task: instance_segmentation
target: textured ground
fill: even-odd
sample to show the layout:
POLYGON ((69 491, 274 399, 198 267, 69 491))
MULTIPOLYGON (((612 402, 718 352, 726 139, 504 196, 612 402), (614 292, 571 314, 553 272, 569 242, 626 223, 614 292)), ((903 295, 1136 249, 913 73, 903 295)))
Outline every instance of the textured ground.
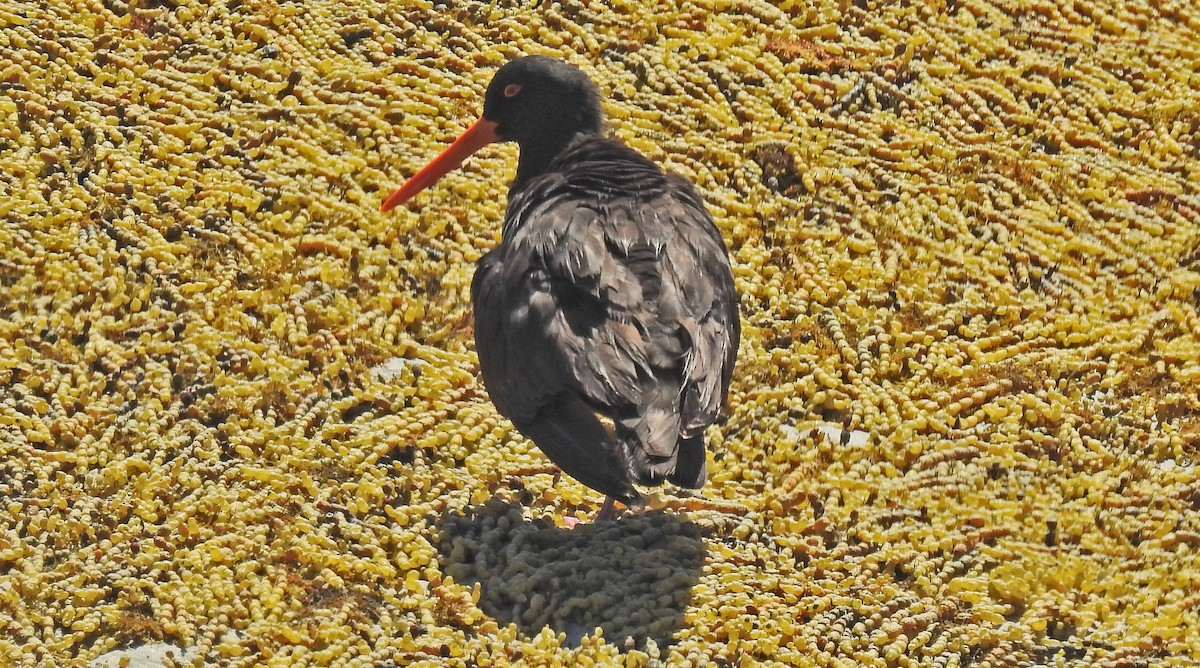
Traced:
POLYGON ((1200 111, 1200 10, 1193 2, 989 1, 720 3, 720 13, 673 3, 464 3, 231 0, 208 2, 19 2, 0 5, 0 666, 81 666, 111 650, 159 641, 190 649, 198 665, 797 665, 846 666, 1196 665, 1200 660, 1200 111), (602 85, 615 134, 700 185, 733 253, 745 330, 728 424, 711 432, 710 482, 699 496, 660 495, 649 515, 565 530, 562 515, 591 516, 601 499, 554 471, 492 408, 476 375, 466 294, 474 260, 495 241, 516 148, 490 147, 402 212, 377 214, 380 199, 476 116, 490 74, 507 59, 526 52, 554 53, 584 67, 602 85), (843 426, 854 439, 824 438, 818 424, 843 426))

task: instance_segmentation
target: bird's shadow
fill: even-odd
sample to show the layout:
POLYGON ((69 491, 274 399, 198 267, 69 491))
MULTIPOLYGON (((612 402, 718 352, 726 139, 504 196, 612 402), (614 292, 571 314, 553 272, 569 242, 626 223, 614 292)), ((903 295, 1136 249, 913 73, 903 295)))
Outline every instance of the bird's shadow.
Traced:
POLYGON ((494 497, 486 503, 443 516, 437 541, 442 572, 467 585, 480 584, 479 608, 502 625, 514 623, 523 634, 532 637, 547 628, 566 635, 566 645, 573 647, 599 627, 608 641, 627 649, 644 647, 648 638, 664 649, 684 623, 684 614, 704 564, 706 552, 699 526, 670 513, 658 511, 565 529, 557 527, 547 518, 524 520, 520 506, 494 497))

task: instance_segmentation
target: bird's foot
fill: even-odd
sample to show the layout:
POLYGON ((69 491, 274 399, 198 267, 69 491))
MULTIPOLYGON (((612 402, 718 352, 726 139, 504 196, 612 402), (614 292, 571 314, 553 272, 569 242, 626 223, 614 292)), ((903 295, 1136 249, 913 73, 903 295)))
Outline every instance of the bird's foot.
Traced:
MULTIPOLYGON (((607 496, 600 510, 594 518, 592 523, 608 520, 615 519, 618 514, 615 505, 616 501, 613 497, 607 496)), ((568 529, 572 529, 585 522, 574 516, 563 515, 563 524, 568 529)))
MULTIPOLYGON (((616 499, 610 496, 606 496, 605 500, 600 510, 597 514, 595 521, 615 519, 622 514, 622 510, 617 510, 616 499)), ((622 502, 622 506, 624 511, 637 515, 644 514, 649 508, 644 498, 640 498, 631 502, 627 501, 622 502)))
POLYGON ((615 509, 616 498, 610 496, 606 496, 605 500, 600 510, 597 514, 594 521, 610 520, 614 518, 617 512, 615 509))
MULTIPOLYGON (((606 496, 605 500, 597 514, 593 519, 593 523, 597 522, 617 519, 621 515, 622 511, 617 509, 617 501, 614 497, 606 496)), ((636 513, 641 513, 647 510, 648 506, 644 502, 632 504, 622 503, 624 509, 636 513)), ((572 529, 575 527, 585 522, 573 516, 563 516, 563 523, 566 528, 572 529)))

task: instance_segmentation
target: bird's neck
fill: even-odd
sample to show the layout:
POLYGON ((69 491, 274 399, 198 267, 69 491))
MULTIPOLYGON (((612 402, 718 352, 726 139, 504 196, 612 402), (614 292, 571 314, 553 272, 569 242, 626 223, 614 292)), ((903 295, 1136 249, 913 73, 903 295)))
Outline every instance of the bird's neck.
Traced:
POLYGON ((599 135, 595 131, 585 130, 576 130, 556 132, 548 127, 547 134, 534 141, 522 142, 520 146, 520 154, 515 178, 511 186, 511 191, 516 191, 531 180, 551 170, 558 157, 564 152, 579 142, 599 135))

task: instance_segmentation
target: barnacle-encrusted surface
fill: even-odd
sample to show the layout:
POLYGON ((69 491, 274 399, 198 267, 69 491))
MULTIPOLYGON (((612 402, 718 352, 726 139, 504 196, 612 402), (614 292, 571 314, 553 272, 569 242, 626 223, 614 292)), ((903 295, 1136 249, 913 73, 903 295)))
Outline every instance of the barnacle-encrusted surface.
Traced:
POLYGON ((1200 660, 1200 397, 1200 10, 1194 2, 1039 1, 611 3, 505 3, 45 0, 0 6, 0 666, 79 666, 117 647, 164 639, 208 665, 748 665, 758 662, 831 666, 1193 665, 1200 660), (556 484, 545 459, 494 412, 475 374, 466 292, 475 259, 495 241, 515 148, 489 148, 404 211, 380 216, 379 200, 478 113, 483 88, 498 64, 527 51, 556 54, 584 67, 606 92, 614 133, 701 187, 732 251, 746 329, 728 423, 711 433, 710 484, 697 496, 660 495, 647 515, 567 530, 563 515, 591 516, 600 498, 566 478, 556 484), (813 429, 826 422, 868 437, 828 440, 813 429))

